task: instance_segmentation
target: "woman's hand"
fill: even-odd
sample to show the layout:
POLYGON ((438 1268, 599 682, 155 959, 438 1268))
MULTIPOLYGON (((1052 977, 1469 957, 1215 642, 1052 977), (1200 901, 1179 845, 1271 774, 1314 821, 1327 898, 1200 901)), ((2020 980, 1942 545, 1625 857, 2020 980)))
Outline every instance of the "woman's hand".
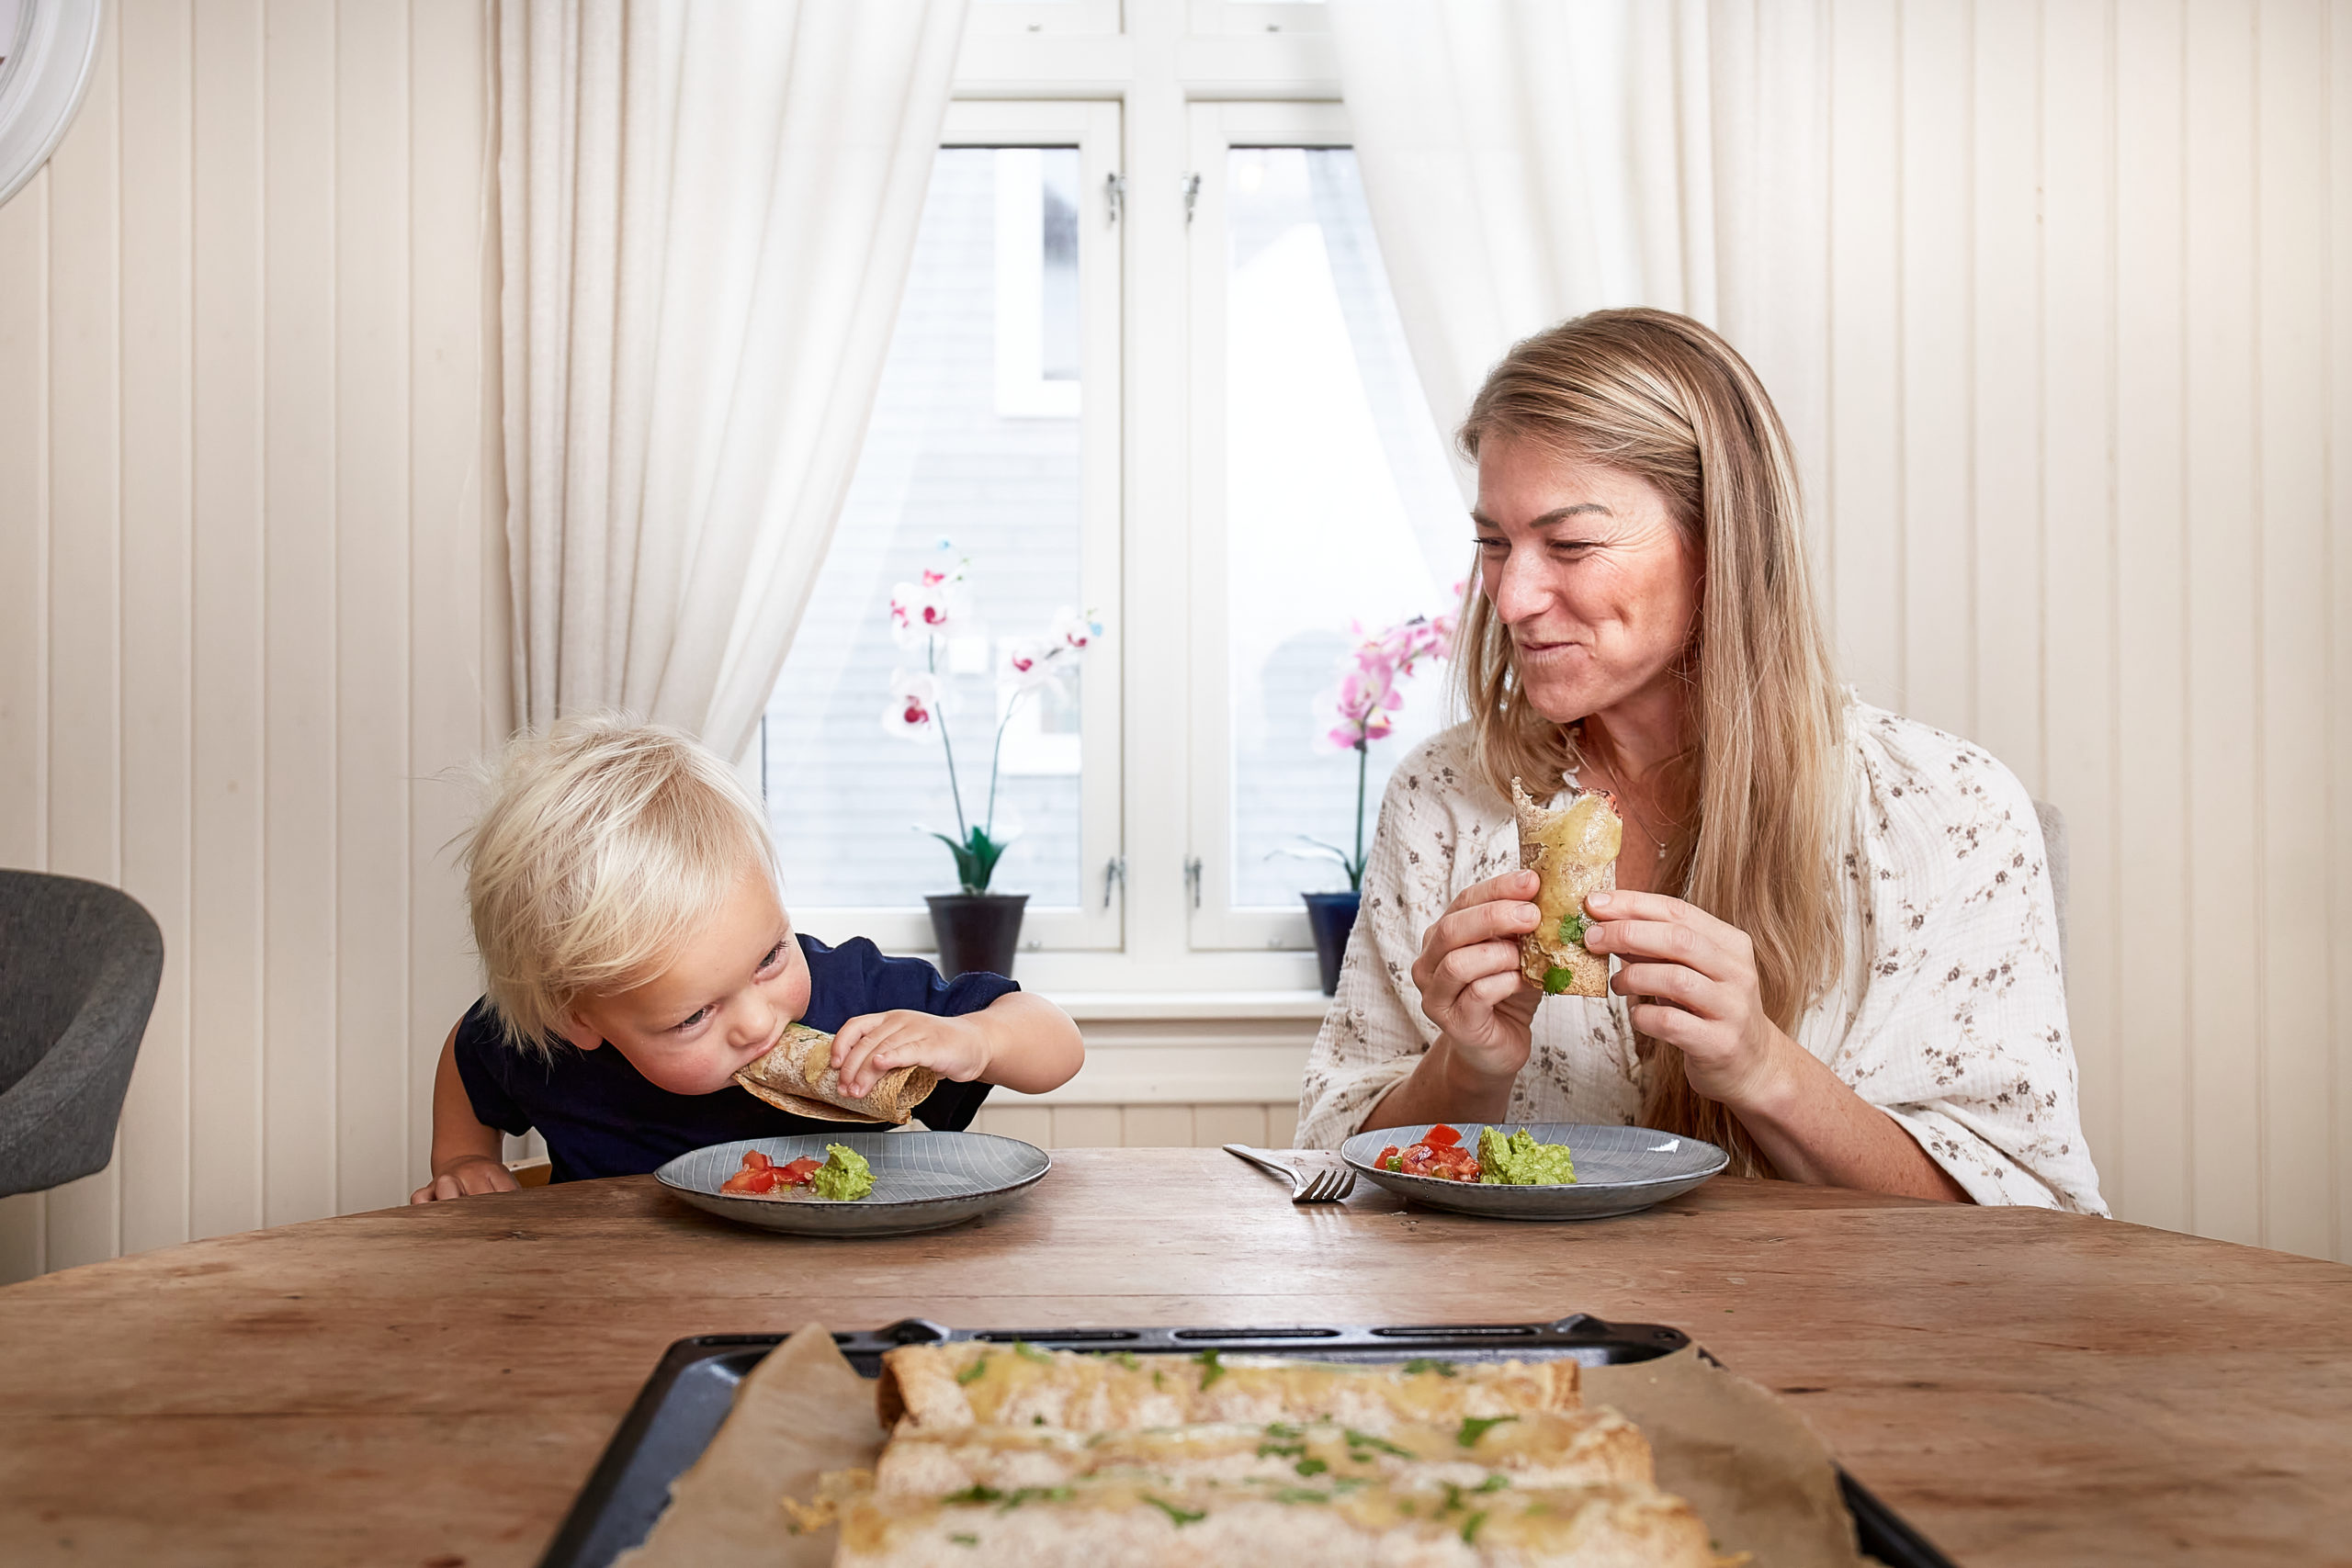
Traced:
POLYGON ((1784 1079, 1793 1042, 1770 1020, 1762 1004, 1752 942, 1745 932, 1682 900, 1657 893, 1596 891, 1584 903, 1589 921, 1583 939, 1589 952, 1617 954, 1622 961, 1611 987, 1630 999, 1629 1019, 1639 1032, 1682 1049, 1690 1083, 1696 1091, 1737 1111, 1770 1103, 1784 1079))
POLYGON ((835 1036, 830 1059, 842 1091, 855 1099, 870 1094, 884 1075, 899 1067, 919 1066, 930 1067, 945 1079, 968 1083, 989 1070, 992 1055, 988 1033, 970 1017, 950 1017, 903 1010, 858 1016, 846 1021, 835 1036))
POLYGON ((1479 883, 1463 891, 1428 930, 1411 972, 1425 1014, 1446 1039, 1455 1071, 1475 1079, 1507 1087, 1530 1058, 1532 1018, 1541 994, 1519 974, 1521 936, 1535 928, 1539 916, 1533 900, 1540 880, 1533 871, 1517 871, 1479 883))
POLYGON ((460 1198, 466 1196, 519 1190, 519 1183, 502 1160, 480 1155, 465 1155, 446 1163, 430 1182, 413 1192, 410 1201, 413 1205, 460 1198))

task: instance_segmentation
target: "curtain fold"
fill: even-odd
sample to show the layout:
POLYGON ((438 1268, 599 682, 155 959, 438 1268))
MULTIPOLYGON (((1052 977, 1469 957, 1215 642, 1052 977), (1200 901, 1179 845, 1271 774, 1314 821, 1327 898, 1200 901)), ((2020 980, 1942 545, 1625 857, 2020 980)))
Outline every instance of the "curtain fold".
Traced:
POLYGON ((1714 324, 1750 357, 1777 394, 1804 449, 1822 378, 1826 305, 1826 196, 1818 5, 1756 0, 1329 0, 1330 20, 1365 193, 1417 370, 1442 427, 1458 422, 1487 372, 1517 338, 1589 310, 1635 303, 1680 311, 1714 324))
POLYGON ((689 731, 730 758, 748 748, 820 566, 857 457, 896 317, 949 93, 966 0, 506 0, 500 9, 500 212, 508 541, 516 717, 534 726, 573 712, 613 707, 689 731))

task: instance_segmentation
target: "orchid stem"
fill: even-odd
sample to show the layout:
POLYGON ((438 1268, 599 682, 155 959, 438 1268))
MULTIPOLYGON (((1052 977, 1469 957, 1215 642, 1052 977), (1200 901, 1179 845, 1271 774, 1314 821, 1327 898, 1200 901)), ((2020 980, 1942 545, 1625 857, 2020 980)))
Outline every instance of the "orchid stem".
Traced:
MULTIPOLYGON (((969 831, 960 797, 960 787, 944 712, 944 705, 941 704, 937 723, 944 751, 951 789, 958 821, 959 834, 967 844, 969 840, 969 831)), ((936 660, 937 637, 926 638, 927 662, 935 682, 937 673, 936 660)))
POLYGON ((1001 739, 1022 694, 1016 694, 1007 705, 1006 710, 997 728, 992 750, 987 812, 984 830, 993 838, 993 813, 1001 765, 1001 739))
POLYGON ((1359 779, 1354 844, 1354 859, 1347 867, 1351 879, 1351 890, 1360 891, 1365 859, 1363 845, 1364 817, 1368 772, 1368 741, 1359 740, 1356 749, 1359 753, 1359 779))

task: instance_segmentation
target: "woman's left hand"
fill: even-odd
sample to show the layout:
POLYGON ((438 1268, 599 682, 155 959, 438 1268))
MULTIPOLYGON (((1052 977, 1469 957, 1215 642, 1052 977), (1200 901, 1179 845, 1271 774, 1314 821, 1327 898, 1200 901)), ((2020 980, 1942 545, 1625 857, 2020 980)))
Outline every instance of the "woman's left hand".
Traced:
POLYGON ((1583 942, 1589 952, 1618 955, 1623 961, 1611 987, 1629 998, 1631 1021, 1639 1032, 1681 1048, 1693 1089, 1736 1111, 1768 1102, 1783 1075, 1784 1052, 1796 1047, 1763 1008, 1752 942, 1747 933, 1682 900, 1660 894, 1618 890, 1595 893, 1585 901, 1589 922, 1583 942))

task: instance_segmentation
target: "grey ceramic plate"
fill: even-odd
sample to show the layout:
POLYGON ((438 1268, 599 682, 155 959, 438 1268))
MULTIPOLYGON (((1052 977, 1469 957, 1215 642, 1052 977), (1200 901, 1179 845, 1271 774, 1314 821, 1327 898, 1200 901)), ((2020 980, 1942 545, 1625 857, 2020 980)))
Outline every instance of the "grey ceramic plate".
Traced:
POLYGON ((945 1132, 886 1133, 862 1130, 831 1134, 787 1136, 741 1140, 697 1149, 671 1160, 655 1173, 659 1181, 690 1204, 723 1217, 768 1230, 804 1235, 862 1236, 906 1234, 956 1224, 994 1208, 1041 1179, 1051 1167, 1046 1153, 1024 1142, 996 1135, 945 1132), (876 1181, 873 1191, 859 1201, 836 1201, 813 1198, 784 1200, 722 1194, 718 1188, 741 1167, 743 1154, 755 1148, 780 1165, 803 1155, 823 1160, 829 1141, 852 1148, 868 1159, 876 1181))
MULTIPOLYGON (((1690 1190, 1726 1168, 1725 1151, 1709 1143, 1645 1128, 1565 1123, 1495 1123, 1507 1135, 1523 1126, 1541 1143, 1568 1145, 1577 1179, 1574 1184, 1534 1186, 1482 1185, 1378 1169, 1373 1163, 1387 1145, 1407 1147, 1420 1140, 1432 1123, 1392 1127, 1356 1134, 1341 1145, 1342 1158, 1362 1176, 1396 1193, 1431 1207, 1506 1219, 1560 1220, 1597 1218, 1636 1212, 1690 1190)), ((1474 1152, 1483 1122, 1452 1122, 1474 1152)))

